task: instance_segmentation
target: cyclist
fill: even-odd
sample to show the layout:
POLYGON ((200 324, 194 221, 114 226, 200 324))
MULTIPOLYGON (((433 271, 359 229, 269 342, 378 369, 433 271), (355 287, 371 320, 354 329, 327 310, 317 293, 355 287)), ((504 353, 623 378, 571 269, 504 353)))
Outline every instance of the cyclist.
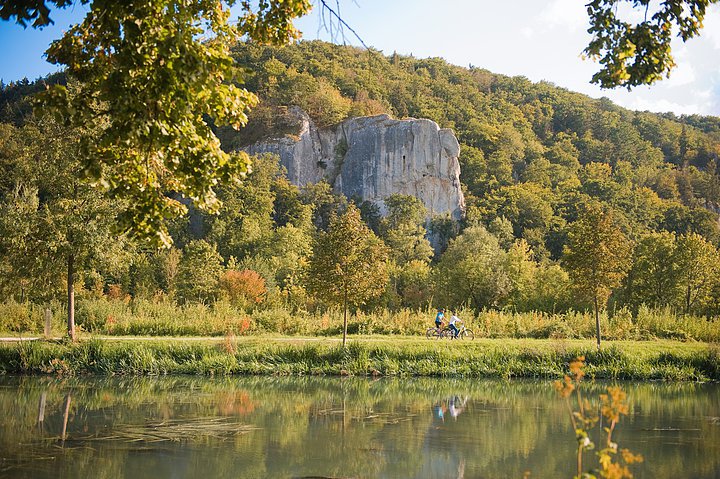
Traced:
POLYGON ((435 325, 437 330, 440 331, 442 328, 444 324, 445 320, 445 309, 443 308, 438 308, 437 313, 435 320, 435 325))
POLYGON ((459 330, 457 326, 458 323, 462 323, 461 319, 457 317, 456 312, 456 311, 451 312, 451 317, 448 323, 450 328, 454 334, 453 338, 458 338, 459 330))

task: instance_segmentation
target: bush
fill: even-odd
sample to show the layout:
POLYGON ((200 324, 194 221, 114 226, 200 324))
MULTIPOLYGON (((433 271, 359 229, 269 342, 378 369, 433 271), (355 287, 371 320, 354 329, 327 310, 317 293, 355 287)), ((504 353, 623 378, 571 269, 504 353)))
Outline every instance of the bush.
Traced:
POLYGON ((35 333, 41 330, 42 319, 38 314, 39 312, 37 307, 29 303, 19 303, 12 300, 3 304, 0 310, 0 324, 3 330, 14 332, 30 332, 35 333))
POLYGON ((226 271, 220 278, 220 286, 224 294, 233 305, 244 307, 249 305, 253 306, 262 303, 265 299, 267 291, 265 280, 260 274, 255 271, 248 269, 240 271, 231 269, 226 271))
POLYGON ((52 313, 51 329, 56 334, 65 332, 65 312, 59 304, 54 302, 48 305, 39 305, 31 303, 19 303, 9 299, 6 303, 0 303, 0 331, 11 333, 17 333, 42 334, 44 330, 45 307, 49 307, 52 313))

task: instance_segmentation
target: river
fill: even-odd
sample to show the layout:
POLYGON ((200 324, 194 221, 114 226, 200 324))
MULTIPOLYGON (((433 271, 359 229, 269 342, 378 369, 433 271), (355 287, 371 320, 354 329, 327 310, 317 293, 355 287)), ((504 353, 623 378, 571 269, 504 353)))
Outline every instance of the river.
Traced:
MULTIPOLYGON (((531 478, 571 478, 576 470, 576 443, 566 403, 556 395, 551 381, 497 381, 454 379, 231 377, 216 378, 175 376, 95 378, 0 377, 0 477, 17 478, 311 478, 521 478, 529 472, 531 478)), ((619 383, 627 393, 630 408, 613 433, 614 442, 644 456, 644 462, 632 467, 636 478, 720 478, 720 384, 657 383, 619 383)), ((586 382, 581 390, 594 409, 607 384, 586 382)), ((597 462, 592 450, 584 456, 585 469, 597 462)), ((598 445, 603 441, 598 424, 591 437, 598 445)))

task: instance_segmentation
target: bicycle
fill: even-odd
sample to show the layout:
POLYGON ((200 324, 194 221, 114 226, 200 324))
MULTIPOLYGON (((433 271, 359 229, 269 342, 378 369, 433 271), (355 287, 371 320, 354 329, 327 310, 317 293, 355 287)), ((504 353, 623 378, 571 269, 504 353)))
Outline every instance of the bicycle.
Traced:
POLYGON ((442 334, 445 329, 443 328, 431 327, 427 329, 426 334, 426 338, 429 339, 438 339, 442 337, 443 337, 442 334))
POLYGON ((466 328, 464 324, 459 328, 460 329, 456 337, 453 331, 449 328, 444 329, 438 334, 442 335, 440 337, 452 339, 463 339, 474 340, 475 336, 473 330, 466 328))

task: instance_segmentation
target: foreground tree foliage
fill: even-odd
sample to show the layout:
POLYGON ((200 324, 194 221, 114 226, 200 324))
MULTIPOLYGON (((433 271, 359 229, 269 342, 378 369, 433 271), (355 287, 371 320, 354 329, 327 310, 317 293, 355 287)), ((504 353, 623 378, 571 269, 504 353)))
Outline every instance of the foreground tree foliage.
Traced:
MULTIPOLYGON (((310 11, 309 0, 261 2, 254 12, 249 3, 243 3, 244 14, 236 26, 229 23, 230 7, 220 0, 117 2, 104 0, 84 1, 90 8, 83 22, 67 31, 62 39, 53 42, 47 53, 49 62, 66 66, 66 73, 80 81, 78 94, 70 96, 64 85, 53 85, 37 99, 39 103, 73 126, 102 125, 97 135, 82 141, 83 177, 107 190, 111 196, 127 200, 125 209, 118 215, 120 229, 156 245, 169 246, 172 242, 165 221, 188 212, 187 208, 176 196, 181 195, 192 200, 197 207, 214 213, 221 207, 213 188, 219 183, 229 184, 241 180, 249 169, 249 158, 244 152, 225 153, 206 120, 211 117, 216 124, 239 128, 247 122, 246 111, 257 103, 257 96, 235 85, 240 79, 229 54, 229 45, 244 35, 258 42, 284 44, 299 37, 299 32, 292 27, 292 19, 310 11)), ((31 19, 36 27, 50 23, 48 4, 42 2, 5 2, 0 14, 5 19, 14 18, 23 25, 31 19)), ((74 2, 56 0, 49 3, 65 8, 74 2)))
POLYGON ((588 31, 594 37, 584 51, 590 58, 599 60, 603 68, 593 76, 592 81, 604 88, 625 87, 629 90, 637 85, 650 84, 669 75, 672 69, 676 66, 671 51, 671 43, 674 33, 685 42, 700 33, 707 8, 718 0, 668 0, 661 2, 652 2, 648 0, 593 0, 586 5, 591 25, 588 31), (632 12, 624 11, 630 17, 640 9, 644 10, 643 21, 634 24, 622 20, 618 10, 630 10, 632 6, 636 11, 632 12))

